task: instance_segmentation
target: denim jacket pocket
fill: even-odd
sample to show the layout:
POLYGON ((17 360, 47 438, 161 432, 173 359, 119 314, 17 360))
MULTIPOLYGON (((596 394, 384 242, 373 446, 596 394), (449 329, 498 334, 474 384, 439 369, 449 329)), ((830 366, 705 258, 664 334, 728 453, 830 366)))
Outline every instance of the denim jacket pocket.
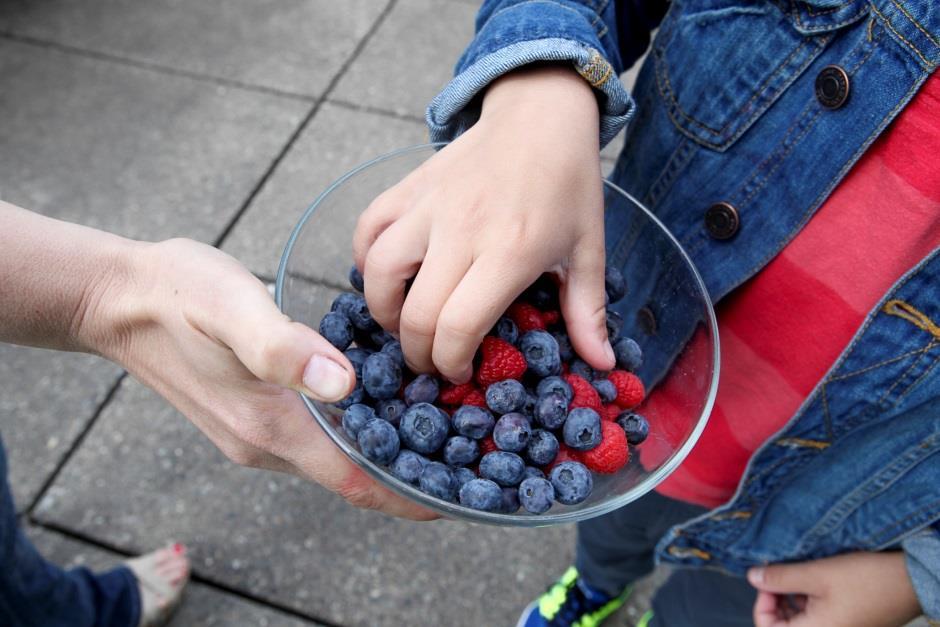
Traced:
POLYGON ((665 18, 651 50, 655 69, 657 90, 674 125, 684 134, 701 145, 719 151, 727 150, 766 111, 821 53, 837 30, 862 18, 868 5, 860 0, 839 1, 836 6, 823 6, 797 1, 790 2, 785 13, 778 3, 738 0, 676 0, 665 18))

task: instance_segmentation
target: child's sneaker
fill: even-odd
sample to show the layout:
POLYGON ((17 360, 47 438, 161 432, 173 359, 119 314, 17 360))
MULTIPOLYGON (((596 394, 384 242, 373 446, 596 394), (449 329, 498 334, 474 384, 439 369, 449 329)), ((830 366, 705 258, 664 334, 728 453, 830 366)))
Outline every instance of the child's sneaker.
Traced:
POLYGON ((601 625, 604 620, 623 605, 629 596, 631 588, 627 588, 618 596, 613 597, 602 591, 592 588, 579 577, 577 569, 573 566, 540 597, 534 601, 525 609, 515 627, 595 627, 601 625))

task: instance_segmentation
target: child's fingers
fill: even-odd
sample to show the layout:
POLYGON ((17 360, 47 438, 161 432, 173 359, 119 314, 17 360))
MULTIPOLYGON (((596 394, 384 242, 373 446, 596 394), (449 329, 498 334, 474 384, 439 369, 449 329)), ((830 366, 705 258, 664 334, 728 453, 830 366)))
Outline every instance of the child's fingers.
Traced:
POLYGON ((432 240, 420 269, 412 285, 402 308, 399 327, 401 344, 409 367, 416 372, 433 372, 432 350, 439 315, 445 303, 472 263, 472 258, 469 250, 457 247, 452 240, 437 244, 432 240))
POLYGON ((406 205, 401 198, 395 199, 390 192, 386 192, 375 199, 359 217, 353 236, 353 255, 355 264, 360 270, 364 269, 366 258, 370 248, 383 232, 404 213, 406 205))
POLYGON ((755 627, 777 627, 787 624, 778 617, 778 604, 776 594, 759 591, 756 600, 753 611, 753 616, 755 627))
POLYGON ((456 382, 462 382, 468 380, 472 371, 472 360, 483 338, 516 297, 541 274, 543 269, 510 254, 495 254, 483 255, 475 261, 448 299, 438 318, 432 354, 434 364, 444 377, 456 382))
POLYGON ((561 287, 561 308, 573 346, 577 352, 586 362, 601 370, 611 370, 615 364, 615 358, 607 335, 604 271, 605 256, 602 242, 599 237, 596 243, 587 243, 576 248, 561 287))
POLYGON ((363 267, 365 294, 371 314, 387 331, 398 332, 399 319, 404 299, 406 282, 416 275, 426 254, 428 243, 429 223, 419 212, 412 212, 405 215, 382 232, 369 249, 363 267))

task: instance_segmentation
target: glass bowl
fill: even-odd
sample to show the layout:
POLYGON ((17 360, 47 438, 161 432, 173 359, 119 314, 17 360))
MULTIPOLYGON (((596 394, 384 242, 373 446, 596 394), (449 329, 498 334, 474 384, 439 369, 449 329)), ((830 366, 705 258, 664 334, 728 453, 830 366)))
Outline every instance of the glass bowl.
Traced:
MULTIPOLYGON (((646 416, 651 427, 648 440, 632 451, 630 463, 614 475, 594 475, 594 490, 585 502, 568 507, 556 502, 546 514, 532 516, 523 510, 511 515, 474 510, 433 497, 398 479, 363 456, 341 427, 341 411, 303 395, 304 404, 325 432, 347 456, 384 486, 449 518, 496 525, 537 526, 575 522, 612 511, 644 495, 665 479, 686 457, 703 430, 716 395, 719 365, 719 346, 714 311, 701 277, 680 245, 656 217, 616 185, 605 181, 605 212, 608 236, 608 264, 616 264, 624 273, 630 287, 626 297, 613 307, 624 317, 623 335, 634 337, 644 351, 644 365, 636 371, 648 389, 647 400, 636 410, 646 416)), ((283 252, 276 281, 276 301, 281 310, 292 319, 316 329, 338 291, 348 289, 347 276, 352 260, 351 241, 357 218, 376 196, 406 176, 443 146, 430 144, 405 148, 377 158, 350 171, 327 188, 301 216, 283 252)))

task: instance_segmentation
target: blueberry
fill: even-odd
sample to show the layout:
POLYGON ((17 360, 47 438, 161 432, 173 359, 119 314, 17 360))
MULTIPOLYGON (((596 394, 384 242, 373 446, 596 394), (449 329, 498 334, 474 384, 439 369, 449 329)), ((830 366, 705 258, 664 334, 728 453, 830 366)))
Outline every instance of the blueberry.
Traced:
POLYGON ((605 290, 610 303, 615 303, 624 297, 627 291, 627 283, 620 270, 616 267, 608 266, 605 271, 605 290))
POLYGON ((500 451, 485 454, 480 462, 479 469, 480 476, 494 481, 501 486, 505 487, 518 485, 524 477, 525 465, 521 457, 515 453, 500 451))
POLYGON ((441 410, 428 403, 419 403, 409 407, 403 414, 399 428, 401 439, 405 446, 419 453, 430 454, 439 450, 446 440, 449 429, 449 419, 441 410))
POLYGON ((460 434, 469 438, 476 439, 482 439, 491 433, 495 424, 495 420, 491 413, 485 409, 479 407, 468 405, 464 405, 455 412, 452 419, 455 430, 460 434))
POLYGON ((536 395, 527 390, 526 394, 526 398, 524 403, 520 410, 526 417, 530 419, 534 417, 535 407, 538 399, 536 395))
POLYGON ((369 356, 364 363, 362 371, 362 382, 366 392, 375 399, 390 399, 396 395, 402 384, 402 370, 394 358, 387 354, 380 352, 369 356))
POLYGON ((518 489, 514 487, 502 487, 501 501, 497 511, 504 514, 512 514, 517 512, 520 506, 518 489))
POLYGON ((443 463, 431 461, 425 466, 419 478, 419 486, 422 491, 438 498, 448 501, 453 501, 457 493, 457 482, 451 469, 443 463))
POLYGON ((519 337, 519 330, 516 324, 509 318, 504 316, 499 319, 490 334, 496 336, 511 344, 515 345, 519 337))
POLYGON ((540 469, 533 466, 526 466, 524 473, 524 478, 536 477, 541 478, 545 478, 545 473, 540 469))
POLYGON ((328 312, 321 320, 319 326, 320 335, 324 338, 340 351, 345 351, 353 340, 353 327, 348 317, 342 313, 336 312, 328 312))
POLYGON ((487 388, 485 394, 486 402, 489 408, 494 412, 501 415, 513 412, 522 407, 526 400, 526 391, 524 386, 518 381, 512 379, 508 379, 491 384, 487 388))
POLYGON ((439 391, 439 385, 437 380, 432 376, 425 374, 421 374, 410 383, 406 387, 404 391, 404 400, 409 406, 418 403, 433 403, 437 398, 439 391))
POLYGON ((601 441, 602 436, 600 415, 591 408, 576 408, 570 412, 564 424, 563 431, 563 437, 565 444, 576 450, 583 451, 590 450, 596 447, 601 441))
POLYGON ((623 319, 621 314, 614 310, 608 308, 606 314, 606 324, 608 335, 608 339, 612 344, 620 335, 621 330, 623 326, 623 319))
POLYGON ((592 382, 593 387, 598 393, 603 403, 611 403, 617 396, 617 390, 615 385, 610 381, 606 379, 599 379, 592 382))
POLYGON ((375 411, 377 416, 385 420, 397 428, 400 423, 401 417, 407 407, 405 403, 398 399, 387 399, 375 402, 375 411))
POLYGON ((366 401, 367 395, 362 385, 358 381, 350 395, 340 401, 333 404, 336 407, 344 410, 357 403, 362 403, 366 401))
POLYGON ((642 365, 643 358, 642 351, 637 343, 632 338, 622 337, 614 343, 613 348, 618 367, 629 371, 634 372, 642 365))
POLYGON ((566 461, 560 463, 553 468, 550 474, 550 481, 555 492, 555 497, 558 502, 567 505, 573 505, 584 501, 590 494, 593 488, 593 480, 590 472, 581 462, 571 461, 566 461))
POLYGON ((392 425, 382 419, 374 418, 365 424, 359 432, 357 438, 360 449, 366 458, 378 464, 386 465, 393 461, 399 452, 400 444, 398 433, 392 425))
POLYGON ((561 361, 558 343, 552 335, 545 331, 533 330, 524 334, 520 341, 520 349, 526 360, 530 372, 542 377, 559 374, 561 370, 561 361))
POLYGON ((520 485, 518 492, 518 498, 523 508, 527 511, 534 514, 541 514, 545 512, 550 508, 555 497, 555 492, 551 482, 541 477, 531 477, 525 479, 520 485))
POLYGON ((410 450, 405 449, 400 451, 397 456, 391 464, 389 468, 392 475, 405 482, 414 485, 418 485, 421 474, 425 466, 429 463, 428 459, 410 450))
POLYGON ((550 275, 544 274, 523 293, 523 299, 544 310, 557 308, 558 304, 558 288, 550 275))
POLYGON ((539 398, 535 408, 534 416, 537 423, 541 424, 545 429, 557 429, 563 425, 567 417, 568 402, 562 394, 557 392, 550 392, 539 398))
POLYGON ((502 491, 499 485, 492 481, 487 479, 473 479, 464 484, 459 491, 459 500, 460 504, 470 508, 485 511, 495 511, 500 506, 502 499, 502 491))
POLYGON ((477 478, 476 473, 472 470, 466 467, 458 467, 452 469, 458 486, 458 491, 468 482, 477 478))
POLYGON ((510 413, 501 417, 496 423, 493 433, 493 439, 499 449, 504 451, 517 452, 522 451, 526 446, 531 434, 531 426, 528 420, 524 415, 517 413, 510 413))
POLYGON ((567 333, 559 331, 552 332, 552 334, 559 346, 559 354, 563 362, 569 362, 575 358, 575 353, 569 337, 567 333))
POLYGON ((539 398, 551 392, 555 392, 560 394, 565 397, 566 402, 570 403, 573 397, 573 391, 571 387, 565 380, 558 376, 551 376, 543 379, 539 382, 536 391, 539 398))
POLYGON ((356 266, 354 264, 349 271, 348 278, 351 286, 358 292, 362 293, 364 290, 364 283, 363 276, 356 266))
POLYGON ((559 450, 559 443, 555 435, 547 431, 540 429, 533 431, 526 448, 526 453, 530 462, 538 466, 543 466, 551 463, 557 455, 559 450))
POLYGON ((569 368, 570 373, 577 375, 589 382, 593 381, 596 375, 594 369, 584 361, 578 358, 576 358, 570 363, 569 368))
POLYGON ((331 304, 331 312, 338 312, 350 316, 350 312, 360 306, 360 304, 365 302, 360 295, 350 292, 343 292, 338 295, 331 304))
POLYGON ((342 425, 344 430, 351 438, 355 439, 362 428, 371 420, 376 418, 376 414, 372 407, 364 404, 356 403, 349 406, 344 412, 342 419, 342 425))
POLYGON ((383 329, 380 329, 369 334, 370 342, 376 349, 380 349, 390 342, 396 339, 387 331, 383 329))
POLYGON ((405 364, 403 352, 399 340, 392 340, 383 345, 381 349, 381 352, 389 355, 394 358, 400 367, 404 367, 405 364))
POLYGON ((616 420, 617 424, 622 427, 626 435, 628 443, 632 445, 637 445, 645 441, 649 433, 649 424, 646 418, 640 414, 632 412, 623 412, 616 420))
POLYGON ((340 311, 348 316, 354 327, 362 331, 371 331, 378 330, 378 325, 370 313, 364 297, 360 294, 348 293, 343 293, 334 302, 334 311, 340 311))
POLYGON ((465 466, 474 462, 479 457, 480 451, 479 445, 476 440, 471 439, 461 435, 450 437, 446 442, 443 451, 443 458, 445 463, 452 466, 465 466))
POLYGON ((347 349, 344 354, 353 366, 357 379, 361 379, 362 375, 362 368, 366 360, 371 353, 364 349, 357 347, 347 349))

